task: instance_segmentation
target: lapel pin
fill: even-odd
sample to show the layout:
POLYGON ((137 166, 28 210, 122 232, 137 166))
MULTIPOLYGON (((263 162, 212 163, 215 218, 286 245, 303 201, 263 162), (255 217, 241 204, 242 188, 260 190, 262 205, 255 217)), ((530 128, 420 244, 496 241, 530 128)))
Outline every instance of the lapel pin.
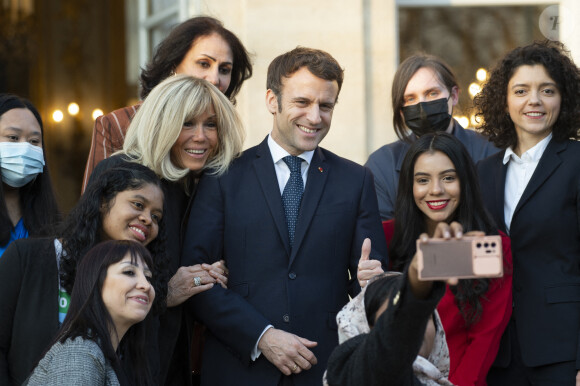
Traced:
POLYGON ((319 172, 323 173, 323 171, 324 171, 322 167, 318 167, 319 172))

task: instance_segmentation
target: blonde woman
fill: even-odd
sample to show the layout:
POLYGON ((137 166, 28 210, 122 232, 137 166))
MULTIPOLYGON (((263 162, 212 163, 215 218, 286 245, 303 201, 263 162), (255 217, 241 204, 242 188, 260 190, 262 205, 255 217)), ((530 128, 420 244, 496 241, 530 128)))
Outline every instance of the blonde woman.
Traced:
POLYGON ((205 80, 182 75, 167 78, 153 89, 136 114, 129 127, 122 150, 112 157, 101 161, 94 170, 91 179, 105 170, 121 163, 136 162, 149 167, 161 178, 166 197, 165 214, 167 233, 167 249, 172 277, 169 283, 166 311, 160 316, 159 346, 151 348, 153 353, 158 351, 160 363, 159 384, 188 384, 192 381, 189 359, 190 323, 181 312, 181 304, 194 295, 209 289, 215 284, 227 285, 227 269, 221 261, 213 265, 199 265, 180 267, 183 219, 189 218, 189 208, 197 180, 204 172, 221 174, 226 171, 231 161, 241 153, 245 134, 240 118, 230 101, 214 86, 205 80))

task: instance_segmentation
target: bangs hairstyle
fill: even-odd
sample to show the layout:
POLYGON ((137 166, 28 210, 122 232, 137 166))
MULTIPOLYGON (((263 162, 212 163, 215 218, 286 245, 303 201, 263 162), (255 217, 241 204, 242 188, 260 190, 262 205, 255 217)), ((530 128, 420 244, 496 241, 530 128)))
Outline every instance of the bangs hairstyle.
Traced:
POLYGON ((561 97, 560 112, 552 128, 553 138, 558 141, 580 138, 578 131, 580 127, 580 70, 574 63, 564 45, 560 42, 547 40, 514 49, 505 56, 492 71, 488 81, 484 85, 482 91, 476 95, 473 102, 478 118, 483 118, 482 131, 496 147, 503 149, 517 147, 517 136, 514 124, 507 110, 507 98, 509 82, 518 68, 524 65, 541 65, 555 82, 561 97))
MULTIPOLYGON (((42 172, 37 175, 35 179, 18 189, 20 201, 20 208, 24 225, 30 236, 48 236, 54 234, 54 228, 60 219, 60 215, 53 188, 49 171, 44 138, 44 128, 40 114, 33 104, 28 100, 9 93, 0 93, 0 121, 5 113, 14 109, 25 109, 30 111, 36 119, 41 129, 41 140, 45 165, 42 172)), ((9 242, 13 225, 8 213, 4 195, 4 186, 0 183, 0 245, 5 245, 9 242)))
POLYGON ((338 85, 338 90, 335 103, 338 99, 338 96, 340 92, 344 77, 344 71, 336 60, 328 53, 321 50, 303 47, 298 47, 275 58, 268 67, 266 88, 272 90, 277 97, 280 113, 282 108, 281 100, 282 84, 283 78, 287 78, 303 67, 305 67, 316 77, 329 81, 336 81, 338 85))
MULTIPOLYGON (((129 253, 133 264, 137 264, 139 259, 143 261, 155 276, 152 256, 148 250, 138 242, 125 240, 111 240, 100 243, 93 247, 79 263, 76 280, 71 294, 69 310, 58 335, 53 343, 59 342, 64 343, 68 338, 73 339, 79 336, 86 340, 94 340, 101 348, 104 355, 112 366, 120 379, 124 377, 119 358, 112 346, 110 336, 116 333, 113 320, 102 299, 102 292, 108 269, 112 265, 118 263, 129 253)), ((152 384, 148 367, 146 363, 145 344, 147 337, 146 324, 141 322, 130 327, 120 343, 120 351, 128 354, 134 369, 134 384, 145 385, 152 384)))
POLYGON ((449 65, 444 61, 436 56, 420 53, 411 56, 405 59, 399 66, 394 76, 391 93, 392 95, 393 119, 393 127, 399 139, 406 141, 410 141, 408 129, 401 113, 404 103, 404 94, 410 80, 420 68, 429 68, 434 72, 439 82, 444 85, 451 95, 453 87, 459 88, 457 80, 449 65))
POLYGON ((171 149, 178 139, 185 122, 194 121, 211 107, 214 109, 217 126, 218 140, 217 148, 202 169, 211 169, 214 174, 220 175, 224 173, 233 159, 241 154, 245 133, 242 122, 233 105, 216 87, 204 80, 185 75, 176 75, 165 80, 153 89, 137 112, 130 125, 126 135, 122 153, 131 157, 134 161, 150 168, 159 176, 169 181, 177 181, 186 177, 191 170, 176 166, 171 160, 171 149))

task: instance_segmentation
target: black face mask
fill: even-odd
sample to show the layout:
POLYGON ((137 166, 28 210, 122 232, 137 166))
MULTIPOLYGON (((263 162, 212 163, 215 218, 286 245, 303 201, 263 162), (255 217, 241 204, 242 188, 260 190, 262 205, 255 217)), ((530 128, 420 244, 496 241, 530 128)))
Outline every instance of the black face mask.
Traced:
POLYGON ((448 112, 448 102, 449 98, 442 98, 433 101, 423 102, 413 105, 402 107, 402 110, 405 122, 407 126, 415 135, 420 136, 424 134, 439 131, 444 131, 448 128, 452 117, 448 112))

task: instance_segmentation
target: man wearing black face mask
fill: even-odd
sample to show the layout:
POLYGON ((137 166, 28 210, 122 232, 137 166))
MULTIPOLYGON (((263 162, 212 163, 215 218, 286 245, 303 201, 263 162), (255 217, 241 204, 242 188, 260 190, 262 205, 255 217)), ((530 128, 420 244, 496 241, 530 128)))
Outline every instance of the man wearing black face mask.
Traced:
POLYGON ((499 151, 486 138, 471 130, 466 130, 452 118, 452 110, 458 99, 458 85, 455 77, 448 65, 438 58, 430 55, 418 54, 410 57, 401 63, 394 77, 392 89, 392 99, 394 115, 393 122, 395 131, 400 140, 382 147, 370 155, 366 165, 373 172, 380 211, 382 220, 389 220, 395 216, 395 207, 399 176, 403 159, 412 142, 419 136, 436 131, 445 131, 457 137, 464 145, 475 163, 499 151))

